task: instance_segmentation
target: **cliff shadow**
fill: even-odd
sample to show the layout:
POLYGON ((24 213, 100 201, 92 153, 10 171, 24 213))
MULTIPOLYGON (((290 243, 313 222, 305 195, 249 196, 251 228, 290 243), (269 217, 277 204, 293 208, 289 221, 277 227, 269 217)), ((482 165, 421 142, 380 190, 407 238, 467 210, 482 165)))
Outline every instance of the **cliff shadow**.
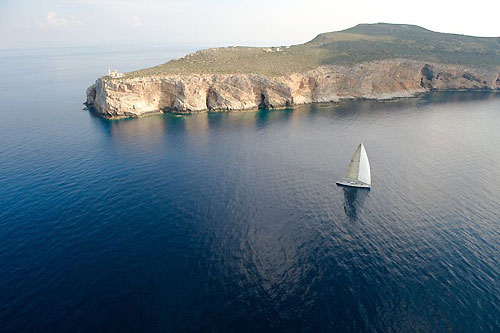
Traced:
POLYGON ((230 112, 220 112, 214 111, 216 112, 208 112, 207 115, 207 125, 209 130, 212 131, 216 131, 220 129, 223 129, 226 123, 230 122, 230 112))
POLYGON ((95 113, 89 110, 90 118, 95 127, 106 136, 111 138, 128 139, 143 141, 157 140, 164 137, 181 134, 187 131, 187 123, 189 115, 161 114, 150 115, 143 117, 135 118, 113 119, 106 119, 95 113))
POLYGON ((255 127, 259 130, 263 129, 270 125, 273 121, 285 122, 289 121, 293 113, 294 109, 290 108, 283 109, 272 110, 266 109, 259 109, 256 114, 255 119, 255 127))
POLYGON ((111 137, 113 136, 112 129, 112 124, 113 120, 103 118, 98 114, 94 111, 96 110, 92 108, 87 108, 90 119, 92 123, 99 131, 100 132, 104 133, 107 137, 111 137))
POLYGON ((427 93, 421 95, 418 101, 418 106, 424 106, 428 104, 436 104, 459 103, 467 102, 480 101, 487 100, 495 98, 500 98, 500 91, 460 91, 435 91, 427 93))

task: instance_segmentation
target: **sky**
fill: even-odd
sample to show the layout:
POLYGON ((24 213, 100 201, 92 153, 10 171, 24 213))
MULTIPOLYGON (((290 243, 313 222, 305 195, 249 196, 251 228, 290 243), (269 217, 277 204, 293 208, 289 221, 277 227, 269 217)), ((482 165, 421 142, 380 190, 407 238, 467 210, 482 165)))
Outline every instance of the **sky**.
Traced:
POLYGON ((500 10, 500 0, 469 1, 425 0, 414 1, 396 0, 367 1, 363 0, 289 0, 285 1, 267 0, 109 0, 0 0, 0 49, 57 46, 83 46, 153 44, 180 46, 214 46, 247 45, 257 46, 298 44, 310 40, 320 33, 345 29, 360 23, 375 23, 379 22, 416 24, 435 31, 480 36, 500 36, 499 16, 500 10))

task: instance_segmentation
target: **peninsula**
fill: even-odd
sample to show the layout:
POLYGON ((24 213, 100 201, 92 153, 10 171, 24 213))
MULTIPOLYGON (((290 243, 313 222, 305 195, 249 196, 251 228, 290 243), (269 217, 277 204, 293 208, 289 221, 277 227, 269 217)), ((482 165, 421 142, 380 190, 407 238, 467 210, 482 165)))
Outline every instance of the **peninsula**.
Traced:
POLYGON ((335 102, 345 99, 387 99, 413 96, 420 93, 436 90, 500 90, 500 37, 476 37, 434 32, 417 26, 379 23, 375 24, 361 24, 347 30, 321 34, 309 42, 300 45, 273 47, 229 47, 201 50, 158 66, 127 73, 108 72, 87 89, 86 105, 104 118, 115 118, 136 117, 152 113, 245 110, 262 108, 273 109, 309 103, 335 102))

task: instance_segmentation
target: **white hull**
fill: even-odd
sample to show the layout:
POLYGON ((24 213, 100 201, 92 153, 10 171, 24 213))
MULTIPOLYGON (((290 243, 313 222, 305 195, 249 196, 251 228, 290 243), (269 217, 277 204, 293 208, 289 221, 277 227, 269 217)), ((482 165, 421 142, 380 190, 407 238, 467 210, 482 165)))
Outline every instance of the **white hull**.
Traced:
POLYGON ((355 181, 346 179, 344 179, 335 183, 339 186, 354 187, 359 188, 363 188, 370 189, 371 187, 370 185, 359 181, 355 181))

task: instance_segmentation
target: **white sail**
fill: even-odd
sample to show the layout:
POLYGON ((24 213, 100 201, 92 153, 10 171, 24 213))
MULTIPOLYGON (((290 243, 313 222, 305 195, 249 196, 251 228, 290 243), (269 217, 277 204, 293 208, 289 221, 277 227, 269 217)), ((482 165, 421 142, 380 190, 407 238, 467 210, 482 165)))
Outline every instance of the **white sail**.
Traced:
POLYGON ((365 148, 362 142, 357 148, 351 160, 346 173, 343 180, 336 183, 344 186, 363 187, 371 187, 371 175, 369 162, 365 148))
POLYGON ((370 166, 367 154, 364 146, 361 142, 360 147, 360 156, 359 167, 358 180, 366 184, 371 185, 371 177, 370 166))
POLYGON ((361 151, 361 144, 356 150, 351 160, 346 173, 344 177, 345 179, 354 180, 358 180, 359 170, 361 151))

